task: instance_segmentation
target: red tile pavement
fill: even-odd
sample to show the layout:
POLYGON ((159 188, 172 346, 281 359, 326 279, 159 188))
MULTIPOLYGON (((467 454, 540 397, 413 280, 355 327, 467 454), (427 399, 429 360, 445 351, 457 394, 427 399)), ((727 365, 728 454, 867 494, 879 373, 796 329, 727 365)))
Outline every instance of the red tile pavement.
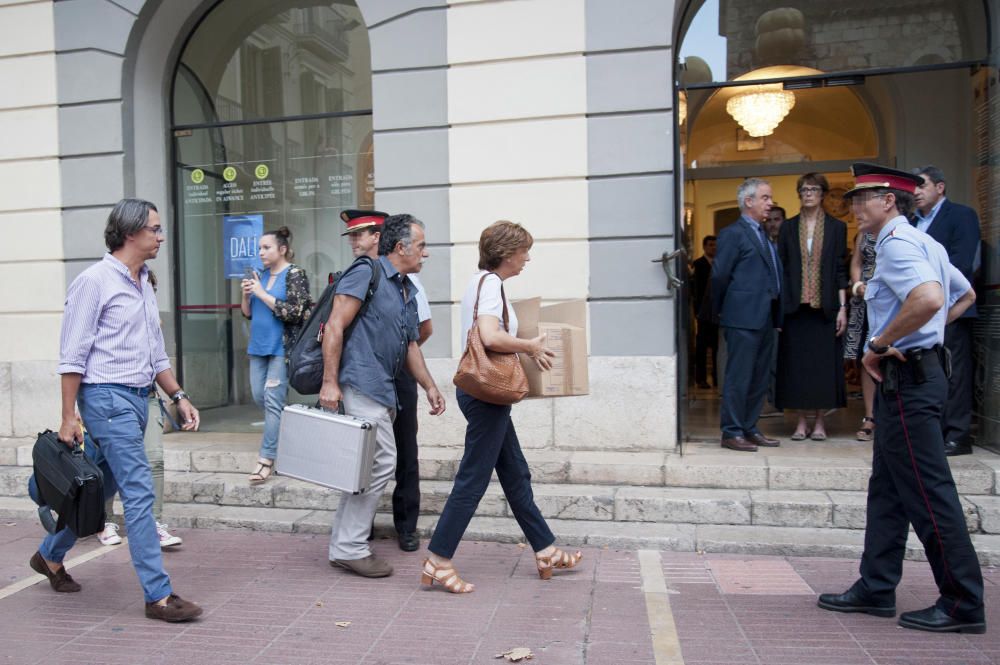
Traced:
MULTIPOLYGON (((582 566, 544 583, 537 578, 530 551, 517 545, 469 542, 462 545, 455 562, 462 576, 478 585, 474 594, 456 596, 418 586, 422 555, 401 553, 392 541, 377 541, 374 548, 397 568, 394 577, 368 581, 327 566, 325 536, 179 529, 186 545, 164 556, 177 592, 205 606, 205 618, 190 624, 169 625, 145 619, 138 585, 125 547, 119 547, 72 570, 85 589, 81 594, 54 594, 44 582, 0 599, 0 663, 59 665, 143 663, 309 665, 475 665, 500 662, 492 656, 512 647, 527 646, 536 654, 531 665, 653 665, 655 661, 638 558, 635 552, 587 548, 582 566), (336 621, 351 621, 348 627, 335 627, 336 621)), ((689 665, 815 665, 971 664, 1000 663, 1000 630, 977 636, 929 634, 900 629, 894 620, 826 612, 815 607, 815 592, 845 590, 856 577, 857 561, 662 552, 662 571, 684 660, 689 665)), ((0 526, 0 587, 28 576, 26 562, 37 546, 40 530, 35 524, 7 522, 0 526)), ((897 601, 901 611, 923 607, 934 599, 933 581, 926 563, 907 562, 897 601)), ((988 601, 1000 579, 998 571, 987 569, 988 601)), ((89 538, 70 554, 75 557, 97 546, 89 538)), ((1000 626, 1000 613, 989 608, 989 626, 1000 626)))

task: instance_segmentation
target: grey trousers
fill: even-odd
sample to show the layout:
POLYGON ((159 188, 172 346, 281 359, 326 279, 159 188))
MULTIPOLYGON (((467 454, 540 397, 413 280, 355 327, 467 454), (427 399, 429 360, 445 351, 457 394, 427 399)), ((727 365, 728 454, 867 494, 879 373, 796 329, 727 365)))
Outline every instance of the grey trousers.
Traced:
POLYGON ((342 386, 344 409, 347 414, 377 423, 376 446, 371 485, 364 494, 343 493, 333 520, 329 549, 329 560, 354 560, 364 558, 371 554, 367 539, 382 493, 390 480, 394 477, 396 458, 396 448, 393 431, 393 421, 395 417, 395 410, 382 405, 348 385, 342 386))

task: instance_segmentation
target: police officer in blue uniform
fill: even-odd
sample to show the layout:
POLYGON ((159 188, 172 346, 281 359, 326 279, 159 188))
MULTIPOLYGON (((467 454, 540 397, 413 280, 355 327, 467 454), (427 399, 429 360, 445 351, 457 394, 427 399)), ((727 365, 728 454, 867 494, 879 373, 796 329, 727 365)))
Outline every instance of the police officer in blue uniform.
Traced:
POLYGON ((945 324, 958 318, 976 299, 968 280, 950 263, 946 250, 933 238, 909 225, 906 216, 912 208, 914 189, 921 179, 905 172, 860 162, 852 167, 857 185, 847 193, 860 230, 877 235, 875 273, 865 292, 871 334, 862 363, 879 385, 875 403, 876 425, 871 476, 868 489, 866 534, 859 579, 845 594, 820 594, 818 606, 831 611, 866 613, 882 617, 896 616, 895 589, 901 577, 908 527, 911 523, 923 546, 940 594, 935 604, 925 609, 901 613, 898 622, 902 627, 935 632, 985 633, 982 575, 944 450, 940 421, 948 393, 949 358, 943 346, 945 324))

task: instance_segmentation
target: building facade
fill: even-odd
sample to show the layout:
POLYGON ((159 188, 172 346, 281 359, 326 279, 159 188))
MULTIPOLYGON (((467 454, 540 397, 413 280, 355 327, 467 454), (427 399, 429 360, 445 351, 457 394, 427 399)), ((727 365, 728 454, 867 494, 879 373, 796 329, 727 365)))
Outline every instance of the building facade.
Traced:
MULTIPOLYGON (((589 303, 590 395, 526 402, 517 415, 524 446, 539 449, 672 451, 684 437, 688 318, 685 290, 672 290, 667 274, 683 273, 684 257, 658 264, 660 256, 693 244, 708 231, 702 218, 734 203, 735 190, 726 179, 755 174, 791 175, 765 152, 748 161, 719 157, 714 171, 700 169, 688 153, 697 147, 695 120, 717 89, 754 68, 783 60, 782 52, 751 56, 761 37, 757 21, 764 12, 813 3, 658 0, 75 0, 7 1, 0 5, 0 225, 7 239, 0 253, 0 436, 26 437, 54 424, 60 411, 56 365, 63 299, 70 280, 103 253, 102 228, 111 205, 125 195, 154 200, 167 224, 168 241, 152 267, 163 277, 158 295, 166 339, 184 385, 199 406, 223 409, 246 402, 245 328, 238 314, 237 284, 225 274, 225 255, 239 256, 238 225, 293 228, 298 262, 308 270, 317 296, 328 272, 345 267, 351 253, 340 237, 339 209, 360 206, 414 214, 425 221, 432 254, 421 276, 431 299, 436 333, 424 349, 440 386, 449 387, 460 347, 458 301, 476 265, 478 233, 497 218, 519 221, 536 237, 529 269, 509 285, 511 297, 589 303), (724 73, 676 86, 674 72, 691 70, 675 50, 697 16, 708 14, 727 38, 724 73)), ((944 15, 934 2, 880 2, 882 15, 908 17, 859 34, 853 47, 832 26, 858 17, 832 10, 812 21, 790 63, 828 72, 978 62, 984 95, 996 82, 988 35, 994 2, 983 3, 984 24, 970 26, 965 12, 944 15), (958 30, 931 30, 920 57, 909 65, 897 57, 853 59, 898 35, 921 35, 946 20, 967 22, 958 30)), ((990 168, 1000 121, 989 102, 977 112, 971 100, 964 116, 969 149, 981 144, 986 153, 945 167, 977 176, 956 188, 983 213, 993 208, 990 168)), ((872 139, 826 158, 807 158, 836 173, 857 156, 898 162, 906 142, 871 113, 872 139)), ((435 445, 459 445, 465 425, 455 408, 439 422, 425 422, 421 439, 435 445)), ((984 213, 984 235, 996 238, 996 221, 984 213)), ((1000 393, 988 380, 983 395, 1000 393)), ((997 352, 979 366, 1000 362, 997 352)))

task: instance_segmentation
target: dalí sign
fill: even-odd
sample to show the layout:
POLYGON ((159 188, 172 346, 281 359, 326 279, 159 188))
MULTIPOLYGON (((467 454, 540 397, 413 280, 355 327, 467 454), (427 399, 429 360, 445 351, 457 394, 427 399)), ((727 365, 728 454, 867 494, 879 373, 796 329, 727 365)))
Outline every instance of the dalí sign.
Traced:
POLYGON ((249 215, 224 215, 223 220, 223 245, 225 276, 232 279, 243 279, 247 267, 257 270, 263 269, 258 254, 258 243, 263 231, 263 215, 259 214, 249 215))

